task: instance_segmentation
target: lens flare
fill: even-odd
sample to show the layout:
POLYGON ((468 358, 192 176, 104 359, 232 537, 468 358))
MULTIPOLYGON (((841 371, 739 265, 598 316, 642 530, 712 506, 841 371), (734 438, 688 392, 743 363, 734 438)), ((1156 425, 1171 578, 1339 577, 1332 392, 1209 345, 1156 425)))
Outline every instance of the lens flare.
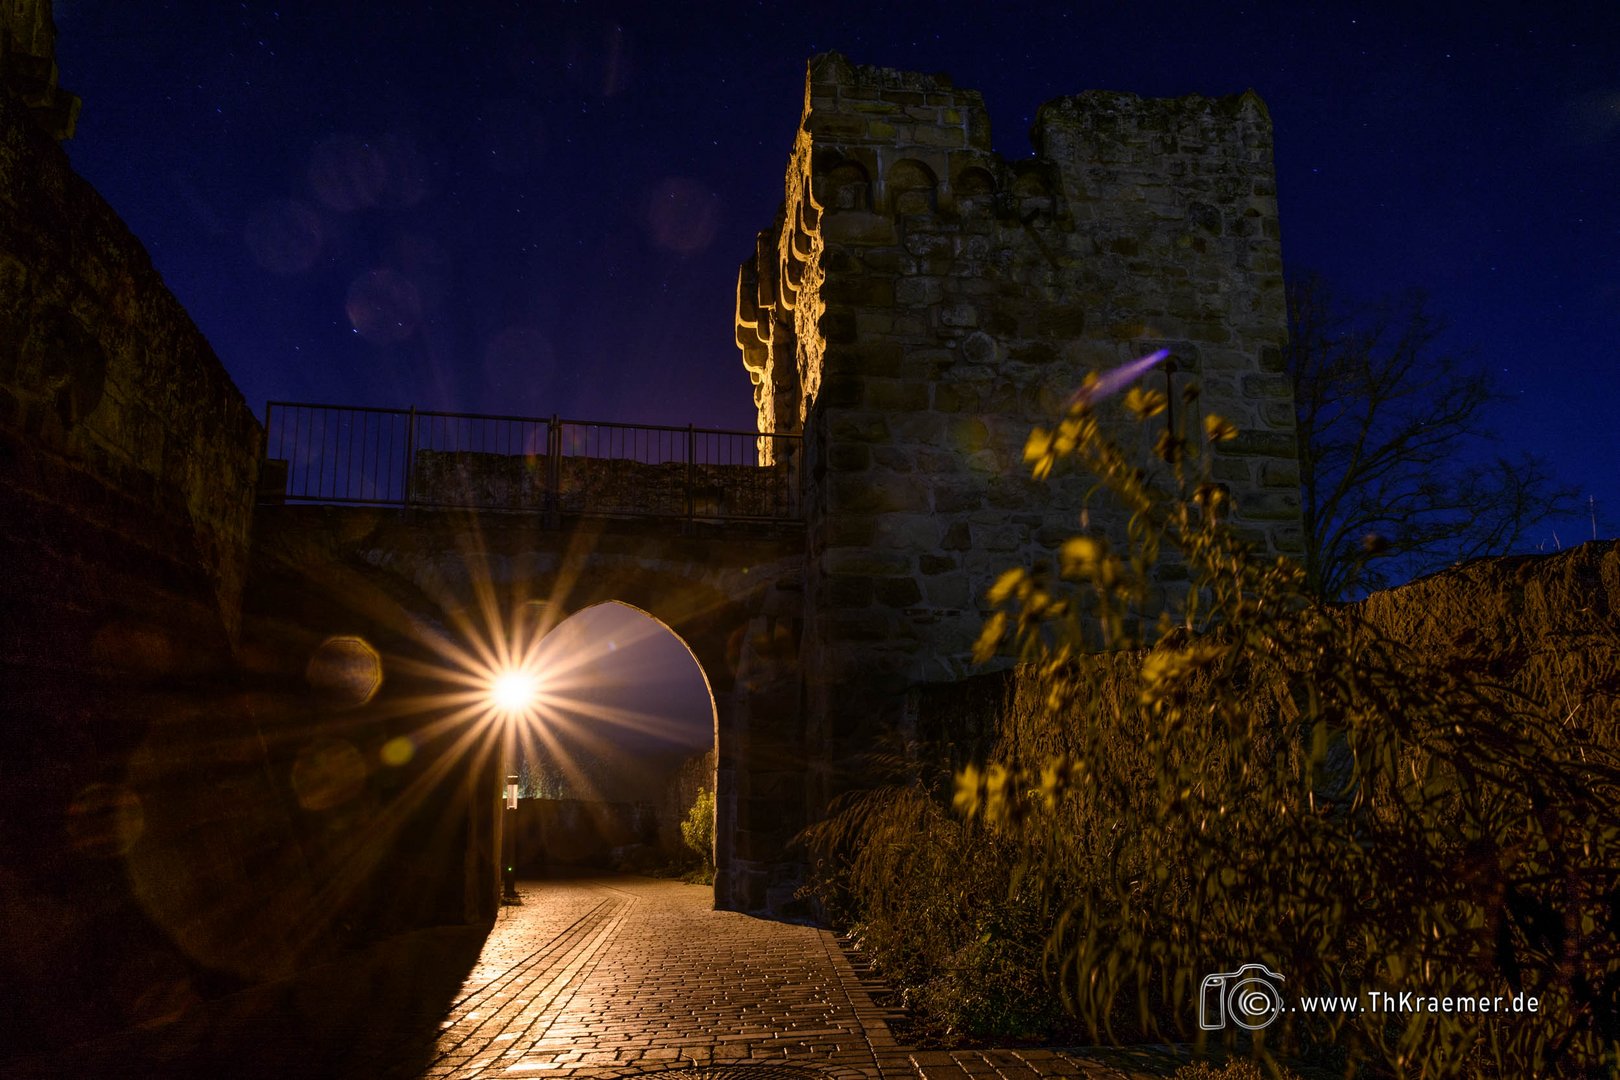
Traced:
POLYGON ((504 672, 496 676, 490 683, 490 702, 499 710, 508 715, 525 713, 533 708, 537 701, 539 690, 539 680, 535 674, 527 670, 519 669, 504 672))

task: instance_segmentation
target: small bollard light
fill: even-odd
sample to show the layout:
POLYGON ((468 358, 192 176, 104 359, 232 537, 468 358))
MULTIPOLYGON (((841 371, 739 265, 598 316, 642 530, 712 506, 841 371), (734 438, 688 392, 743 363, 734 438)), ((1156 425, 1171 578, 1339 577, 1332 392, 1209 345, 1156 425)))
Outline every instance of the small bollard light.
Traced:
POLYGON ((506 801, 504 806, 509 810, 515 810, 518 805, 518 793, 519 787, 517 775, 508 775, 505 790, 506 801))

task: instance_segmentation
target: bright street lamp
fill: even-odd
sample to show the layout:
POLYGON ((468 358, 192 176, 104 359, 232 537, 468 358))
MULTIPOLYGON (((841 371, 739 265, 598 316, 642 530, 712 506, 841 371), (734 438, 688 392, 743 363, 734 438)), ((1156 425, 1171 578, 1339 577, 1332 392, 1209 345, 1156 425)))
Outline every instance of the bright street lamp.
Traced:
POLYGON ((500 712, 510 715, 527 713, 534 705, 539 695, 539 680, 534 673, 523 669, 512 669, 500 673, 491 680, 489 687, 489 701, 500 712))

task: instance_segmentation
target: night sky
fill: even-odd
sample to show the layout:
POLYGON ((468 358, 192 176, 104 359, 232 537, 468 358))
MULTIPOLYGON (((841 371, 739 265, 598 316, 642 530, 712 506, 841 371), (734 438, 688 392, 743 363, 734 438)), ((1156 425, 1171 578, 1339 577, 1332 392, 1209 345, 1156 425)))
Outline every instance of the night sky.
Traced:
MULTIPOLYGON (((681 4, 148 2, 57 0, 61 83, 85 101, 71 159, 126 220, 258 411, 269 398, 751 428, 751 390, 731 336, 735 271, 778 206, 809 55, 837 49, 856 62, 938 72, 985 93, 1000 153, 1028 156, 1027 126, 1040 101, 1097 87, 1154 96, 1259 91, 1274 117, 1284 256, 1290 270, 1317 269, 1342 296, 1369 298, 1423 287, 1451 328, 1446 343, 1492 369, 1514 403, 1495 417, 1508 449, 1531 448, 1620 521, 1620 355, 1620 14, 1611 3, 1532 5, 1220 5, 883 6, 824 2, 729 7, 681 4)), ((1563 544, 1591 535, 1584 515, 1561 524, 1563 544)))

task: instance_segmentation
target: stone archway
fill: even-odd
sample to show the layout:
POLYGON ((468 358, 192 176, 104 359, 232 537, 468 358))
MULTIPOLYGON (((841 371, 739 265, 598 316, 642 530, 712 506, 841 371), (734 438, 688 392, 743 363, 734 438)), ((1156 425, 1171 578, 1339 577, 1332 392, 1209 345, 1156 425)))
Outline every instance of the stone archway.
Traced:
MULTIPOLYGON (((536 689, 536 701, 515 726, 514 770, 520 777, 519 835, 514 858, 519 873, 609 863, 617 868, 653 870, 692 859, 681 826, 701 789, 715 805, 720 719, 711 676, 689 642, 655 614, 623 600, 607 600, 569 611, 547 608, 544 635, 534 642, 525 661, 536 689)), ((729 759, 725 785, 718 793, 724 806, 735 807, 735 772, 729 759)), ((713 813, 710 809, 711 844, 704 859, 713 862, 713 813)))
MULTIPOLYGON (((716 757, 716 907, 753 910, 769 907, 771 887, 788 896, 793 873, 784 849, 803 824, 805 748, 797 688, 797 583, 803 570, 801 531, 669 526, 666 522, 594 521, 552 530, 530 515, 398 512, 321 506, 262 508, 256 526, 256 558, 328 595, 365 596, 371 608, 388 607, 395 622, 429 620, 446 629, 488 618, 489 596, 499 597, 499 606, 543 602, 549 624, 602 603, 618 603, 654 618, 684 645, 702 673, 712 700, 716 757)), ((469 826, 469 910, 488 911, 489 901, 475 899, 476 880, 495 881, 492 831, 469 826)), ((481 800, 484 783, 474 782, 469 797, 481 800)))

